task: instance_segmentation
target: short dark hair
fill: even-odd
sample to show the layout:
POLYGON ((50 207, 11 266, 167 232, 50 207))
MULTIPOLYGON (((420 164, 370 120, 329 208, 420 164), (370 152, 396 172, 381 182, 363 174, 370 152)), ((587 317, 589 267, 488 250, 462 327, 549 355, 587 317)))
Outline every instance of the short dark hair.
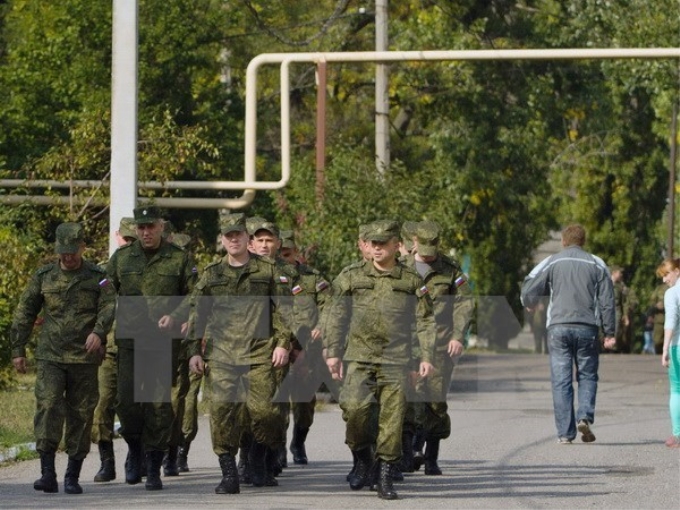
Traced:
POLYGON ((571 245, 583 246, 586 241, 586 233, 585 229, 582 225, 578 224, 571 224, 564 228, 561 233, 562 241, 563 246, 573 246, 571 245))

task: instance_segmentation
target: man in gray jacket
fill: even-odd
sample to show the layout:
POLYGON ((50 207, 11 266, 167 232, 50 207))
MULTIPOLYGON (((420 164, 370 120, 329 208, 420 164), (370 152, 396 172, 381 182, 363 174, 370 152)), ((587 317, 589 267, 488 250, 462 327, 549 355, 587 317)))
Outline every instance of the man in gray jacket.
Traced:
POLYGON ((551 366, 551 375, 555 420, 560 444, 570 444, 579 430, 583 442, 592 442, 596 439, 589 426, 593 423, 598 379, 599 353, 599 326, 604 330, 604 346, 612 349, 615 345, 615 305, 613 287, 607 266, 602 259, 583 250, 586 239, 585 229, 580 225, 569 225, 562 232, 562 250, 538 264, 524 280, 521 293, 522 304, 530 311, 537 305, 543 296, 550 296, 547 314, 548 342, 551 366), (578 386, 578 410, 574 413, 573 367, 575 363, 578 386))

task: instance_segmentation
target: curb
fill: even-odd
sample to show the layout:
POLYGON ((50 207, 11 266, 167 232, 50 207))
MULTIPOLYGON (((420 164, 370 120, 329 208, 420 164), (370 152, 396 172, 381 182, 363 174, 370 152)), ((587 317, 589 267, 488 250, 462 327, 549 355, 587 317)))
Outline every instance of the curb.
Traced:
POLYGON ((15 460, 20 453, 26 451, 36 451, 36 445, 35 441, 30 443, 24 443, 0 450, 0 463, 15 460))

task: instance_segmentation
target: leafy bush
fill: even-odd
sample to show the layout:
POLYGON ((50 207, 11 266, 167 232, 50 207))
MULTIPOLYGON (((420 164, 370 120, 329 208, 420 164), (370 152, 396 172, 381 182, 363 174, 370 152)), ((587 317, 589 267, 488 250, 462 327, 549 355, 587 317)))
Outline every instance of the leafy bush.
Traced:
POLYGON ((11 362, 11 350, 9 334, 12 321, 12 315, 19 298, 29 279, 35 270, 43 253, 43 241, 21 232, 18 226, 12 224, 10 216, 12 212, 6 209, 1 209, 0 216, 2 226, 0 226, 0 245, 4 246, 0 254, 0 266, 9 270, 0 271, 0 390, 8 388, 14 380, 14 372, 11 362))

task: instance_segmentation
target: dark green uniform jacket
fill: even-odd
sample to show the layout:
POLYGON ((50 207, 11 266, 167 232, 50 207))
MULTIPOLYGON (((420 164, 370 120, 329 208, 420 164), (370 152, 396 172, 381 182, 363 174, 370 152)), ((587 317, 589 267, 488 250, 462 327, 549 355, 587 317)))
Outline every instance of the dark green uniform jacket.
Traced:
POLYGON ((191 300, 192 310, 188 341, 189 356, 201 354, 201 339, 205 341, 204 359, 231 365, 244 365, 270 363, 274 347, 290 348, 291 328, 286 324, 292 312, 290 297, 290 278, 279 271, 278 265, 270 258, 252 255, 247 264, 237 268, 230 267, 225 259, 206 267, 197 284, 191 300))
POLYGON ((328 358, 337 357, 349 361, 405 365, 414 365, 414 351, 420 348, 420 361, 432 362, 434 355, 435 333, 431 299, 422 279, 415 271, 399 263, 390 272, 380 273, 371 262, 359 262, 344 269, 333 282, 333 298, 324 312, 323 338, 328 358))
POLYGON ((44 266, 34 274, 22 296, 15 312, 10 334, 12 349, 12 357, 25 357, 27 344, 36 319, 42 309, 44 313, 44 322, 41 327, 35 354, 35 359, 63 363, 99 363, 99 357, 95 354, 87 354, 84 347, 87 337, 93 332, 97 334, 104 344, 114 318, 115 302, 115 290, 108 284, 104 270, 91 262, 84 260, 79 270, 65 272, 61 269, 58 262, 44 266))
MULTIPOLYGON (((437 349, 445 351, 450 340, 463 341, 471 320, 474 307, 474 299, 467 278, 456 261, 439 253, 436 260, 428 265, 432 268, 423 276, 434 306, 434 313, 437 335, 437 349)), ((410 255, 405 257, 403 263, 415 270, 416 266, 415 256, 410 255)))
POLYGON ((120 247, 112 256, 107 265, 107 275, 119 296, 118 304, 116 340, 120 348, 133 348, 134 338, 143 338, 143 333, 157 330, 158 319, 169 314, 178 326, 188 320, 189 308, 189 295, 192 291, 197 274, 188 253, 174 244, 162 241, 158 250, 148 261, 140 242, 136 241, 130 244, 120 247), (124 299, 127 297, 139 297, 139 299, 124 299))

